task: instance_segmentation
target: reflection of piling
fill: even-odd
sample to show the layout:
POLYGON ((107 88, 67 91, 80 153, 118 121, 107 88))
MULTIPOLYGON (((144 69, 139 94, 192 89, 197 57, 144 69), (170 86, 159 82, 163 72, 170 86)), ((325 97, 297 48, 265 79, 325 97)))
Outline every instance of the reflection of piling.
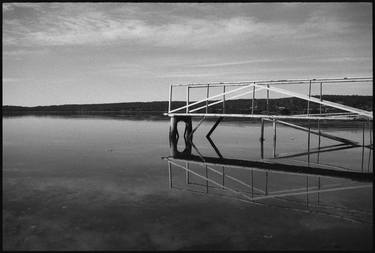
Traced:
POLYGON ((254 195, 254 178, 253 169, 251 169, 251 196, 253 199, 254 195))
POLYGON ((310 139, 311 131, 310 131, 311 129, 310 120, 308 120, 308 158, 307 156, 308 160, 308 166, 310 166, 310 139))
POLYGON ((261 159, 264 159, 264 139, 265 141, 264 136, 264 120, 265 119, 261 118, 261 135, 260 139, 261 155, 261 159))
POLYGON ((264 120, 265 119, 261 118, 261 134, 260 141, 263 142, 264 140, 264 120))
POLYGON ((224 189, 225 174, 225 168, 223 165, 222 170, 222 188, 224 189))
POLYGON ((171 149, 171 155, 175 157, 176 156, 187 156, 191 154, 192 142, 192 122, 191 117, 181 116, 172 116, 170 122, 170 127, 169 140, 171 149), (182 120, 185 124, 185 128, 183 136, 184 136, 185 147, 183 151, 182 152, 178 151, 177 146, 180 135, 178 132, 178 127, 177 129, 178 123, 182 120))
POLYGON ((171 164, 172 163, 168 162, 168 166, 169 178, 169 187, 171 190, 172 186, 172 177, 171 164))
POLYGON ((268 195, 268 172, 269 171, 265 172, 266 179, 265 180, 265 195, 268 195))
POLYGON ((206 183, 206 193, 208 193, 208 186, 209 188, 208 181, 208 167, 206 164, 205 169, 206 183))
POLYGON ((369 146, 370 144, 368 159, 368 167, 367 172, 371 171, 370 170, 370 166, 371 156, 373 148, 373 145, 372 132, 370 120, 368 120, 368 126, 370 138, 370 142, 369 146))
POLYGON ((275 159, 276 155, 276 121, 274 118, 273 123, 273 156, 275 159))
POLYGON ((189 167, 189 163, 187 161, 186 163, 186 168, 187 168, 185 177, 186 183, 187 184, 191 183, 190 182, 189 177, 189 172, 188 171, 189 167))
POLYGON ((363 173, 364 156, 365 140, 365 123, 363 123, 362 139, 362 153, 361 166, 361 170, 363 173))

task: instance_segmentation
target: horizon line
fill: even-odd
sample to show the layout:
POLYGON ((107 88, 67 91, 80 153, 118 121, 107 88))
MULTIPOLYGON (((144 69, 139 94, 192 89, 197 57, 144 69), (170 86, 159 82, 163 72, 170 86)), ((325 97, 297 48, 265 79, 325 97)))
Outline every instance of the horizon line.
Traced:
MULTIPOLYGON (((144 103, 163 102, 170 102, 167 100, 153 100, 151 101, 138 101, 118 102, 113 102, 107 103, 109 102, 99 103, 92 103, 78 104, 74 103, 70 104, 59 104, 39 105, 31 106, 17 105, 13 105, 5 104, 7 105, 2 105, 2 107, 8 106, 19 107, 25 107, 29 108, 36 107, 42 107, 57 106, 82 105, 96 105, 115 104, 135 103, 144 103)), ((338 95, 332 94, 326 94, 322 96, 361 96, 365 97, 365 96, 369 97, 373 97, 373 95, 358 95, 354 94, 348 95, 344 95, 336 94, 338 95)), ((240 99, 234 99, 231 101, 240 100, 251 100, 251 98, 244 98, 240 99)), ((171 101, 174 102, 186 102, 186 100, 179 100, 177 101, 171 101)), ((259 98, 255 100, 261 100, 267 98, 259 98)), ((279 99, 284 98, 282 97, 280 98, 275 98, 269 99, 279 99)), ((314 96, 319 96, 317 95, 311 95, 314 96)), ((292 98, 294 97, 290 97, 288 98, 292 98)), ((194 101, 189 101, 192 102, 194 101)))

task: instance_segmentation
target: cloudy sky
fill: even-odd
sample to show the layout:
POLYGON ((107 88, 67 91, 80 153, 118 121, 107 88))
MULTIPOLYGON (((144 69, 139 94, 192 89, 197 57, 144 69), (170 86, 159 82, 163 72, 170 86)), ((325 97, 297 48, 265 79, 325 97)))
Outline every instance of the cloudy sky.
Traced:
MULTIPOLYGON (((168 84, 199 82, 341 77, 372 77, 372 7, 370 3, 207 3, 42 3, 3 3, 3 104, 32 106, 37 105, 80 103, 103 103, 137 101, 168 100, 168 84)), ((372 93, 371 89, 359 87, 353 93, 364 94, 372 93)))

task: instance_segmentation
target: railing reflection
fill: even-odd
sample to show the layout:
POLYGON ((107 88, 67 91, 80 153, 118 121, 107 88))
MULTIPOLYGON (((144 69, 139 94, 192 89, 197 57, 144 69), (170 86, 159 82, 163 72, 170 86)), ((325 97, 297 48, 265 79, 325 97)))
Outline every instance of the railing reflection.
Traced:
MULTIPOLYGON (((208 134, 207 139, 218 157, 204 156, 193 142, 192 135, 184 135, 185 147, 181 153, 177 147, 179 136, 170 134, 170 144, 171 156, 163 157, 168 163, 170 188, 199 192, 191 188, 191 186, 203 187, 204 191, 200 193, 220 195, 255 204, 271 199, 281 201, 296 201, 296 198, 305 196, 304 205, 309 208, 313 206, 322 206, 320 202, 320 194, 324 193, 368 188, 372 188, 373 173, 350 171, 339 167, 321 164, 319 160, 315 163, 308 160, 308 165, 295 165, 280 163, 283 158, 297 157, 314 153, 318 154, 337 150, 348 149, 361 146, 355 143, 345 143, 310 149, 306 152, 301 152, 279 155, 267 160, 262 156, 260 160, 245 160, 226 158, 225 159, 208 134), (175 185, 172 167, 185 170, 185 178, 183 187, 175 185), (283 180, 287 182, 286 186, 278 183, 283 180), (312 203, 312 194, 316 197, 316 201, 312 203), (203 184, 192 178, 199 179, 203 184), (293 176, 293 180, 286 179, 293 176)), ((264 141, 260 141, 261 153, 263 155, 264 141)))

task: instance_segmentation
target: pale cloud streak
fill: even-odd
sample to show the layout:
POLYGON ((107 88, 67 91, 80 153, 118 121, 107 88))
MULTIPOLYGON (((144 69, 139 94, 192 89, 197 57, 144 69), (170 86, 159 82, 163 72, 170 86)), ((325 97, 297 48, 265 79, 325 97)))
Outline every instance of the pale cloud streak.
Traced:
POLYGON ((358 62, 369 61, 371 57, 353 57, 347 56, 341 57, 337 57, 326 55, 324 58, 320 56, 316 57, 294 57, 293 59, 285 58, 279 58, 257 59, 240 61, 226 62, 221 62, 202 64, 195 65, 192 67, 205 68, 212 68, 221 67, 234 66, 254 64, 270 64, 275 63, 279 64, 282 62, 290 61, 297 62, 311 62, 315 63, 330 62, 339 62, 343 61, 358 62))
POLYGON ((5 34, 4 43, 8 45, 19 45, 50 46, 73 45, 97 45, 130 42, 160 46, 182 46, 203 47, 237 41, 250 36, 258 36, 262 35, 263 37, 281 35, 280 30, 284 34, 291 34, 292 30, 276 25, 272 28, 261 23, 257 23, 248 18, 235 18, 219 20, 214 21, 201 19, 191 19, 180 23, 176 23, 157 25, 148 24, 141 20, 134 20, 124 19, 122 20, 110 19, 98 13, 91 13, 88 15, 74 18, 62 17, 57 17, 53 20, 46 20, 43 25, 36 27, 30 27, 28 31, 24 31, 23 36, 14 32, 22 29, 20 24, 8 24, 14 27, 7 30, 13 30, 13 34, 5 34))
POLYGON ((14 83, 26 81, 26 79, 22 78, 15 78, 3 77, 2 81, 4 82, 2 83, 14 83))
MULTIPOLYGON (((31 23, 26 24, 16 20, 5 20, 4 25, 5 32, 3 42, 7 46, 47 46, 92 45, 104 45, 120 43, 136 43, 155 46, 205 48, 215 45, 225 45, 245 40, 260 41, 258 40, 303 39, 313 37, 340 34, 347 32, 349 26, 344 22, 339 22, 333 17, 311 16, 306 22, 298 24, 276 23, 263 22, 251 17, 232 17, 211 19, 197 18, 180 18, 172 22, 155 24, 147 22, 141 19, 113 16, 108 13, 90 9, 86 11, 81 4, 76 6, 81 8, 81 12, 77 12, 73 15, 69 15, 64 11, 50 13, 41 11, 42 4, 36 5, 29 3, 21 6, 34 9, 40 12, 40 16, 31 23)), ((15 8, 13 4, 6 8, 7 9, 15 8)), ((64 8, 64 4, 59 5, 64 8)), ((71 8, 71 4, 66 7, 71 8)))

